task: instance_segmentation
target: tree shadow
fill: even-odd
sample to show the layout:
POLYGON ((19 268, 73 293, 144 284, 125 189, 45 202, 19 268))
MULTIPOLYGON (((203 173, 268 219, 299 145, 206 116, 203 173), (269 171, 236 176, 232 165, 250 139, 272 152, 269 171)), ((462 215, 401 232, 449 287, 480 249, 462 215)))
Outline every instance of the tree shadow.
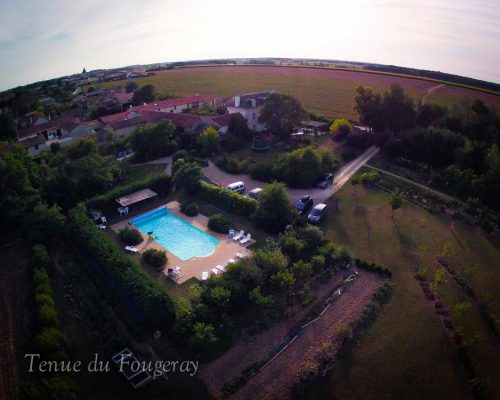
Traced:
POLYGON ((401 252, 404 258, 414 266, 414 268, 417 268, 419 264, 418 259, 417 251, 418 249, 416 244, 412 238, 401 231, 395 220, 393 220, 394 225, 397 233, 400 246, 401 252))
POLYGON ((356 204, 354 210, 354 215, 357 217, 363 218, 367 233, 367 240, 369 248, 371 253, 373 253, 372 241, 371 238, 372 228, 369 222, 368 215, 365 206, 358 204, 356 204))

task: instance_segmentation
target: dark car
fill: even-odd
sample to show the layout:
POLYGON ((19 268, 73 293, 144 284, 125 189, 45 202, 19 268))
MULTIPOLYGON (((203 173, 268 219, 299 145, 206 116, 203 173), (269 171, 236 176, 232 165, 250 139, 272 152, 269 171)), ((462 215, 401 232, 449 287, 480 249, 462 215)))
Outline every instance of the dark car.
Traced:
POLYGON ((325 173, 320 179, 317 185, 317 187, 321 188, 322 189, 326 189, 326 187, 332 184, 333 184, 334 179, 334 175, 331 173, 325 173))
POLYGON ((314 202, 310 195, 304 195, 295 205, 295 207, 299 213, 300 214, 306 214, 312 207, 314 202))

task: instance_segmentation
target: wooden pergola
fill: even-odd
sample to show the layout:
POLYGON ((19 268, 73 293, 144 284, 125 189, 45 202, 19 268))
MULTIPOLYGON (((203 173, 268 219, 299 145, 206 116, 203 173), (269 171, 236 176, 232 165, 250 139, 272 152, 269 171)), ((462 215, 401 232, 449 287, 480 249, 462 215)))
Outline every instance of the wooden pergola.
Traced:
POLYGON ((146 188, 141 190, 128 194, 119 198, 115 199, 118 204, 122 207, 127 207, 132 205, 143 201, 149 199, 156 197, 158 194, 150 189, 146 188))

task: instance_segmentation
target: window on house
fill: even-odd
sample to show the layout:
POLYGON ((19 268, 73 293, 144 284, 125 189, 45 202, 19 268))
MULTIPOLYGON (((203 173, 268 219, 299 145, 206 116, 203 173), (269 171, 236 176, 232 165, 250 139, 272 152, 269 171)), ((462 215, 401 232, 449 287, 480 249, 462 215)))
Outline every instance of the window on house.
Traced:
POLYGON ((34 147, 36 151, 37 150, 39 149, 39 145, 35 145, 34 147))

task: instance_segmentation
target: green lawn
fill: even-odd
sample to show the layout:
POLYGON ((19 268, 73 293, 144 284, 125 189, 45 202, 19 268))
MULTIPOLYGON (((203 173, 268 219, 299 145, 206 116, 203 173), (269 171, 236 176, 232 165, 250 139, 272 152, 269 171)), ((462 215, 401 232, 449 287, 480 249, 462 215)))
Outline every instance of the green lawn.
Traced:
MULTIPOLYGON (((432 277, 436 268, 435 256, 442 254, 445 245, 452 248, 452 259, 458 266, 470 262, 477 264, 477 276, 471 285, 479 292, 489 292, 495 297, 492 306, 497 311, 500 300, 494 289, 500 287, 500 252, 478 228, 458 225, 456 233, 451 232, 449 219, 434 215, 406 203, 392 221, 387 194, 375 189, 357 188, 355 194, 351 186, 347 186, 338 194, 339 204, 338 214, 332 209, 327 219, 322 224, 328 238, 337 243, 347 245, 355 256, 390 267, 394 274, 395 292, 389 303, 384 306, 374 325, 363 334, 359 344, 323 381, 308 392, 305 397, 309 399, 332 398, 452 398, 457 399, 470 397, 464 373, 459 366, 451 340, 445 335, 440 322, 414 278, 414 270, 422 266, 428 268, 428 280, 432 277)), ((487 380, 490 391, 498 396, 500 392, 496 377, 500 375, 498 362, 499 350, 490 337, 484 323, 479 317, 478 311, 475 307, 467 321, 467 334, 476 333, 481 339, 473 349, 475 365, 480 376, 487 380)), ((450 278, 439 290, 440 296, 450 311, 457 302, 467 299, 450 278)))
POLYGON ((122 166, 124 179, 121 184, 124 185, 156 176, 165 172, 166 164, 151 164, 139 165, 131 166, 128 161, 123 163, 122 166))

